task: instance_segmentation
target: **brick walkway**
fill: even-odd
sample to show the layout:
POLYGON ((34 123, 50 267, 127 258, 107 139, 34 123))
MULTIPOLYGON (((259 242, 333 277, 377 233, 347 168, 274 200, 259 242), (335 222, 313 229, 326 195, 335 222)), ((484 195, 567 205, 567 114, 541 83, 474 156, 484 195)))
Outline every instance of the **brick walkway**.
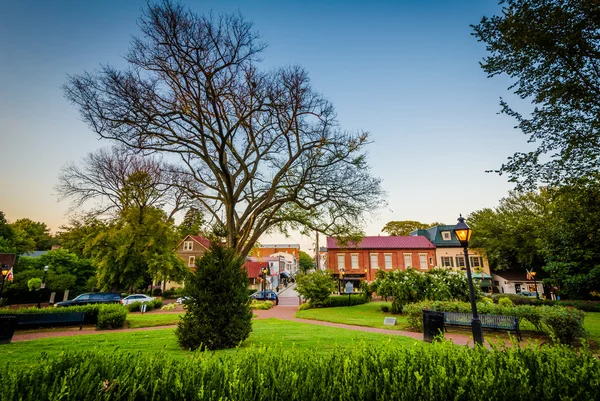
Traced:
MULTIPOLYGON (((340 328, 343 329, 409 337, 418 340, 423 340, 423 334, 419 333, 399 330, 382 329, 312 320, 304 319, 299 319, 294 317, 298 307, 280 305, 268 310, 257 310, 253 313, 257 315, 257 319, 264 319, 273 318, 309 324, 340 328)), ((92 327, 86 327, 81 331, 77 328, 60 330, 34 331, 21 333, 16 332, 13 337, 13 342, 27 341, 41 338, 74 336, 88 334, 102 335, 100 334, 142 331, 171 328, 175 329, 176 325, 170 325, 131 329, 124 329, 105 331, 97 331, 92 327)), ((447 333, 444 334, 446 339, 451 339, 455 344, 462 345, 472 344, 469 335, 458 333, 447 333)))

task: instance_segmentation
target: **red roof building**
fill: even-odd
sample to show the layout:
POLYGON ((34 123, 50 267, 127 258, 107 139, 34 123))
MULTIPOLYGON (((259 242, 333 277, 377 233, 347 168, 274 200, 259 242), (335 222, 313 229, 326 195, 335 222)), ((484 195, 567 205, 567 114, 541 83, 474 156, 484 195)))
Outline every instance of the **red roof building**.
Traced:
POLYGON ((335 238, 327 238, 327 269, 340 279, 342 285, 346 281, 374 280, 376 271, 380 269, 387 271, 410 268, 422 270, 428 270, 435 267, 435 245, 423 236, 371 236, 363 238, 359 243, 351 242, 347 244, 340 244, 335 238))

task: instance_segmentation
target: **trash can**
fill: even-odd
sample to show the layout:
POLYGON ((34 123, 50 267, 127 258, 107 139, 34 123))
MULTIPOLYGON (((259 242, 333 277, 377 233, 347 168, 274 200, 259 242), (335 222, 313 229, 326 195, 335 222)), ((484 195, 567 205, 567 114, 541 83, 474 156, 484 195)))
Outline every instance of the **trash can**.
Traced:
POLYGON ((10 315, 0 314, 0 344, 6 344, 11 342, 17 323, 18 315, 10 315))
POLYGON ((439 335, 440 333, 443 334, 444 330, 444 312, 440 312, 428 310, 423 310, 423 325, 424 341, 428 342, 432 342, 435 336, 439 335))

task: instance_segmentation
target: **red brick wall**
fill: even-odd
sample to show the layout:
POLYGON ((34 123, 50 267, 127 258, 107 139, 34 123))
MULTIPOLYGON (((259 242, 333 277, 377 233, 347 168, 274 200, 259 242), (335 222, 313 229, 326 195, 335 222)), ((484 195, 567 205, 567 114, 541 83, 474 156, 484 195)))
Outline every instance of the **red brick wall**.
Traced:
POLYGON ((338 264, 338 254, 344 253, 345 257, 345 273, 355 274, 364 274, 364 269, 367 268, 367 280, 373 280, 377 269, 371 269, 370 262, 370 254, 374 253, 378 253, 378 262, 379 268, 385 271, 398 270, 398 269, 405 270, 406 268, 404 258, 405 253, 412 253, 412 267, 418 270, 425 270, 420 268, 419 254, 426 254, 427 270, 434 268, 436 263, 435 254, 435 249, 378 249, 360 250, 352 249, 348 250, 344 249, 333 249, 328 251, 327 260, 327 268, 337 274, 339 273, 338 264), (385 269, 385 259, 384 254, 391 254, 392 258, 392 269, 385 269), (351 254, 358 254, 358 269, 352 269, 351 258, 351 254))

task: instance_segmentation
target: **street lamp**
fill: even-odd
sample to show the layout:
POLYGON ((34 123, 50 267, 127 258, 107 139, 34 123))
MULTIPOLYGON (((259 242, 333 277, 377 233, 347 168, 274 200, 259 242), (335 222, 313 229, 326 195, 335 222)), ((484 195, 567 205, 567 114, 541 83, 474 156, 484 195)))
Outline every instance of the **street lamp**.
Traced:
POLYGON ((338 288, 338 293, 341 294, 341 283, 343 280, 344 272, 344 268, 340 268, 339 271, 338 288))
POLYGON ((1 268, 2 281, 0 285, 0 305, 2 299, 1 297, 4 285, 4 283, 7 277, 10 272, 10 268, 8 264, 4 264, 1 268))
POLYGON ((477 310, 473 284, 468 253, 468 245, 472 232, 472 231, 466 223, 461 214, 458 219, 458 222, 454 229, 454 232, 463 248, 468 281, 473 318, 472 319, 472 330, 474 342, 478 344, 483 344, 483 335, 481 322, 477 310))
POLYGON ((48 269, 49 271, 49 266, 47 265, 45 266, 44 267, 44 274, 41 286, 40 285, 40 290, 38 298, 38 308, 41 308, 41 302, 42 294, 42 290, 45 289, 46 284, 46 280, 48 269))
POLYGON ((266 300, 267 299, 266 290, 266 284, 267 274, 269 273, 269 269, 266 267, 265 266, 262 270, 263 276, 263 296, 266 300))

